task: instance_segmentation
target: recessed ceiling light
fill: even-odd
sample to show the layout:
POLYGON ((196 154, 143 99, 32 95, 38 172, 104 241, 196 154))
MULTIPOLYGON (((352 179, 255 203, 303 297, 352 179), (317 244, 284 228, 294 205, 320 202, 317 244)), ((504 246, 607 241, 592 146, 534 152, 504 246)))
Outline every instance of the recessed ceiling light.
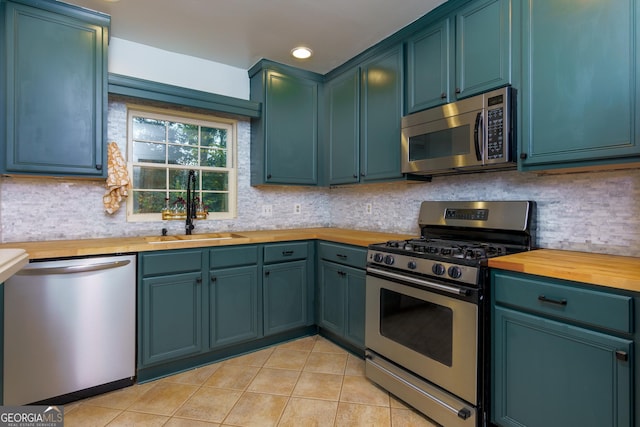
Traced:
POLYGON ((308 48, 303 46, 300 46, 293 49, 292 49, 291 53, 295 58, 302 59, 306 59, 312 56, 312 50, 308 48))

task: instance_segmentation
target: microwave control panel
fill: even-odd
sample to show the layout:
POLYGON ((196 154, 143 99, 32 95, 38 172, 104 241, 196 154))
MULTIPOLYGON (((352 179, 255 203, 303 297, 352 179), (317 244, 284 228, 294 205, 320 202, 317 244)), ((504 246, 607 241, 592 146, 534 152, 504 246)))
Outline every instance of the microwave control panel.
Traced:
POLYGON ((504 147, 504 108, 500 107, 496 108, 488 109, 487 116, 487 131, 488 139, 487 141, 488 153, 487 159, 498 159, 504 157, 505 152, 504 147))

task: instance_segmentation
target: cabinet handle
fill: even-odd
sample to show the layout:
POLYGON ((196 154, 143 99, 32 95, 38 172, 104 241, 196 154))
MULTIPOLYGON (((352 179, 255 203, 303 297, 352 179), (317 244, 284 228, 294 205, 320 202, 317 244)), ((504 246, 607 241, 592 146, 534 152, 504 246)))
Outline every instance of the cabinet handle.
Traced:
POLYGON ((460 88, 456 88, 455 92, 456 94, 460 94, 461 93, 461 89, 460 88))
POLYGON ((265 277, 268 277, 270 275, 270 271, 265 271, 264 274, 265 277))
POLYGON ((442 92, 440 97, 442 98, 440 99, 446 99, 447 96, 445 92, 442 92))
POLYGON ((282 251, 282 255, 285 256, 290 256, 294 254, 294 251, 293 250, 290 250, 286 251, 282 251))
POLYGON ((270 175, 269 173, 267 176, 267 179, 271 179, 272 177, 271 173, 270 175))
POLYGON ((360 175, 361 177, 365 177, 367 175, 363 172, 361 172, 360 175))
POLYGON ((520 155, 520 159, 524 160, 527 159, 528 156, 527 153, 521 153, 520 155))
POLYGON ((356 179, 358 178, 358 175, 357 174, 353 174, 353 178, 356 179))
POLYGON ((549 298, 544 295, 540 295, 539 297, 538 295, 538 300, 542 302, 559 305, 562 306, 566 306, 568 302, 567 301, 566 299, 559 299, 561 300, 549 298))
POLYGON ((196 279, 196 283, 199 284, 203 283, 202 282, 202 278, 200 277, 196 279))
POLYGON ((341 254, 336 254, 337 257, 341 259, 347 259, 348 257, 347 255, 341 254))
POLYGON ((617 360, 622 361, 628 361, 628 353, 624 351, 618 350, 615 352, 615 356, 617 360))
POLYGON ((218 280, 217 279, 216 277, 211 277, 211 282, 214 283, 218 280))

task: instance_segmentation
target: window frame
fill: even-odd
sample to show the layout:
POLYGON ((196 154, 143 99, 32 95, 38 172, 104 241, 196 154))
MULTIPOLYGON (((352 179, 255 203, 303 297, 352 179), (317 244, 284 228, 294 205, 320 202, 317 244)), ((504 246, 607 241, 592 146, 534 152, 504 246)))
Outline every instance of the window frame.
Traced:
MULTIPOLYGON (((211 221, 237 218, 238 166, 237 120, 229 119, 216 116, 170 109, 158 108, 133 104, 127 104, 126 108, 127 132, 127 168, 130 179, 130 197, 127 198, 126 209, 127 222, 142 222, 163 221, 161 212, 153 213, 133 213, 134 201, 133 170, 135 166, 151 167, 166 170, 186 170, 193 169, 197 171, 225 171, 228 175, 228 212, 209 212, 206 218, 198 221, 211 221), (133 162, 133 116, 191 124, 208 127, 219 127, 223 125, 228 129, 227 142, 227 156, 231 156, 230 166, 224 168, 216 167, 207 167, 187 165, 176 165, 164 163, 133 162)), ((198 173, 199 180, 203 174, 198 173)), ((169 192, 169 188, 163 191, 169 192)))

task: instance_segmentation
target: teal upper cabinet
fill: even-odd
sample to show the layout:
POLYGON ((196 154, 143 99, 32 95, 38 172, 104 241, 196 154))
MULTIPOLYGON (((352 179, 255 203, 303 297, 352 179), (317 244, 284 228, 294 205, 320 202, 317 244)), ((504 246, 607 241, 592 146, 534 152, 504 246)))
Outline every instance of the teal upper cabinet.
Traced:
POLYGON ((322 76, 264 60, 249 70, 251 99, 262 103, 262 117, 252 119, 251 146, 251 185, 280 184, 317 185, 318 181, 318 113, 322 76))
POLYGON ((326 164, 328 169, 327 176, 330 185, 354 183, 359 182, 360 170, 360 131, 359 127, 360 108, 359 97, 360 71, 357 67, 325 84, 326 114, 326 136, 327 140, 326 149, 328 153, 329 160, 326 164))
POLYGON ((400 121, 402 113, 403 95, 403 52, 401 44, 372 57, 325 83, 326 101, 326 146, 328 183, 332 185, 398 179, 402 177, 400 169, 400 121))
POLYGON ((361 164, 360 171, 361 181, 375 181, 401 178, 400 151, 400 124, 402 115, 403 97, 403 66, 404 56, 401 44, 366 61, 361 67, 362 80, 360 136, 361 164))
POLYGON ((411 113, 447 102, 450 90, 451 36, 451 19, 447 18, 430 26, 408 40, 407 45, 407 112, 411 113))
POLYGON ((531 170, 597 166, 640 160, 640 123, 638 119, 640 96, 640 64, 637 52, 640 45, 640 8, 635 0, 582 1, 578 0, 528 0, 522 5, 523 27, 523 60, 521 162, 522 170, 531 170))
POLYGON ((2 0, 0 4, 3 26, 1 33, 3 47, 0 51, 4 68, 2 79, 0 120, 5 120, 1 142, 5 160, 0 165, 2 173, 21 174, 106 177, 106 170, 107 51, 110 17, 55 1, 18 0, 9 2, 2 0))
POLYGON ((431 24, 407 40, 407 112, 410 113, 476 94, 511 83, 511 0, 480 0, 471 2, 456 10, 453 14, 431 24))

